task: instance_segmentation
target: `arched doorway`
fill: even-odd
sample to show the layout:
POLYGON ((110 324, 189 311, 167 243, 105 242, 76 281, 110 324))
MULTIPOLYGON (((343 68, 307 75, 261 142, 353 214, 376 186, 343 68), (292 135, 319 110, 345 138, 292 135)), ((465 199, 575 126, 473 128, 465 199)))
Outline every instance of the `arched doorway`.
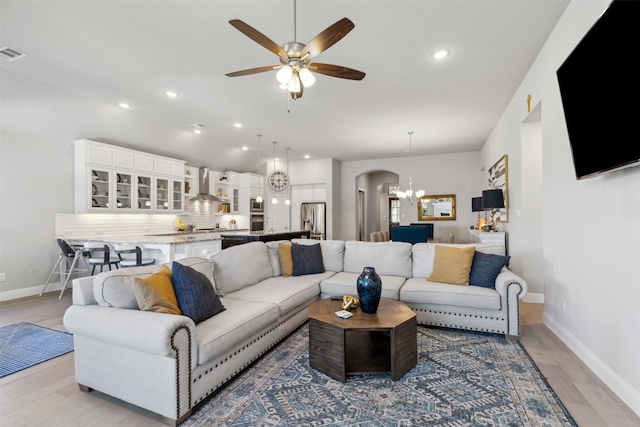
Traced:
MULTIPOLYGON (((397 198, 394 194, 390 193, 389 188, 398 185, 399 177, 396 173, 385 170, 375 170, 361 174, 356 177, 355 195, 356 199, 356 238, 360 241, 369 241, 371 232, 389 230, 389 225, 392 218, 392 212, 390 207, 397 198)), ((399 206, 396 213, 399 217, 399 206)))

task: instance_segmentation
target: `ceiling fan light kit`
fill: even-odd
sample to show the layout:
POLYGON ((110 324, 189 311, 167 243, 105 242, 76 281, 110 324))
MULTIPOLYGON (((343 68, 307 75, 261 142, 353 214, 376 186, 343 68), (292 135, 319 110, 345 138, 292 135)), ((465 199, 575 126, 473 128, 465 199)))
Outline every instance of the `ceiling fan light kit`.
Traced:
MULTIPOLYGON (((294 100, 301 97, 304 89, 314 84, 316 78, 312 72, 334 77, 353 80, 362 80, 365 76, 364 72, 341 66, 310 62, 313 58, 335 44, 350 32, 356 26, 347 18, 343 18, 332 25, 319 34, 306 45, 295 41, 286 43, 280 46, 266 36, 237 18, 228 22, 248 37, 278 56, 282 65, 271 65, 242 70, 225 74, 229 77, 235 77, 277 70, 276 78, 281 87, 285 87, 294 100)), ((294 40, 296 37, 296 1, 294 0, 294 40)))

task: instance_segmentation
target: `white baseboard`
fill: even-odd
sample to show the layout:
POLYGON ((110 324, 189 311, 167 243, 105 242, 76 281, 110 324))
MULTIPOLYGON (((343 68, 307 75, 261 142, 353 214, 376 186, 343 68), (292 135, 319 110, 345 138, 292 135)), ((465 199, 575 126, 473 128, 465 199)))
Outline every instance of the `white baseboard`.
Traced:
MULTIPOLYGON (((39 295, 44 285, 39 285, 26 288, 21 288, 19 289, 0 292, 0 301, 6 301, 30 296, 39 295)), ((46 292, 59 291, 62 289, 62 282, 52 283, 47 286, 46 292)), ((71 292, 71 280, 67 286, 67 290, 71 292)))
POLYGON ((543 315, 543 323, 568 346, 622 401, 623 401, 640 417, 640 391, 636 390, 594 354, 580 341, 574 336, 557 321, 545 312, 543 315))
POLYGON ((544 304, 544 294, 542 293, 527 293, 522 301, 524 302, 544 304))

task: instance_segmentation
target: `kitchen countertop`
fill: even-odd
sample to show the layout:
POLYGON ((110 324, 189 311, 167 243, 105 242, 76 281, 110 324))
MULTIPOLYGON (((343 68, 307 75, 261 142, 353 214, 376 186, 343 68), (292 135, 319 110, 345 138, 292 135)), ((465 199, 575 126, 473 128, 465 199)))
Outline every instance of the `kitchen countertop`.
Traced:
MULTIPOLYGON (((96 236, 74 237, 67 238, 67 240, 74 242, 95 241, 113 243, 129 243, 152 244, 168 244, 173 245, 177 244, 194 243, 210 241, 221 240, 221 233, 227 233, 222 231, 214 231, 201 230, 193 232, 178 232, 160 233, 152 235, 126 236, 96 236)), ((237 230, 241 234, 243 230, 237 230)), ((244 230, 245 233, 249 230, 244 230)))

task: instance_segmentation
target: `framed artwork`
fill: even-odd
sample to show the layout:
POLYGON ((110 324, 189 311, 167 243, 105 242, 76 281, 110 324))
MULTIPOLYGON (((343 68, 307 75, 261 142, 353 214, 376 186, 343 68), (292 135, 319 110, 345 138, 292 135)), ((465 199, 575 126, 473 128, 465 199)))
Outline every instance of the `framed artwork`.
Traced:
POLYGON ((494 165, 489 168, 488 173, 488 183, 490 189, 503 189, 505 207, 496 211, 495 221, 508 222, 508 206, 509 208, 508 199, 508 156, 506 153, 502 158, 497 161, 494 165))

